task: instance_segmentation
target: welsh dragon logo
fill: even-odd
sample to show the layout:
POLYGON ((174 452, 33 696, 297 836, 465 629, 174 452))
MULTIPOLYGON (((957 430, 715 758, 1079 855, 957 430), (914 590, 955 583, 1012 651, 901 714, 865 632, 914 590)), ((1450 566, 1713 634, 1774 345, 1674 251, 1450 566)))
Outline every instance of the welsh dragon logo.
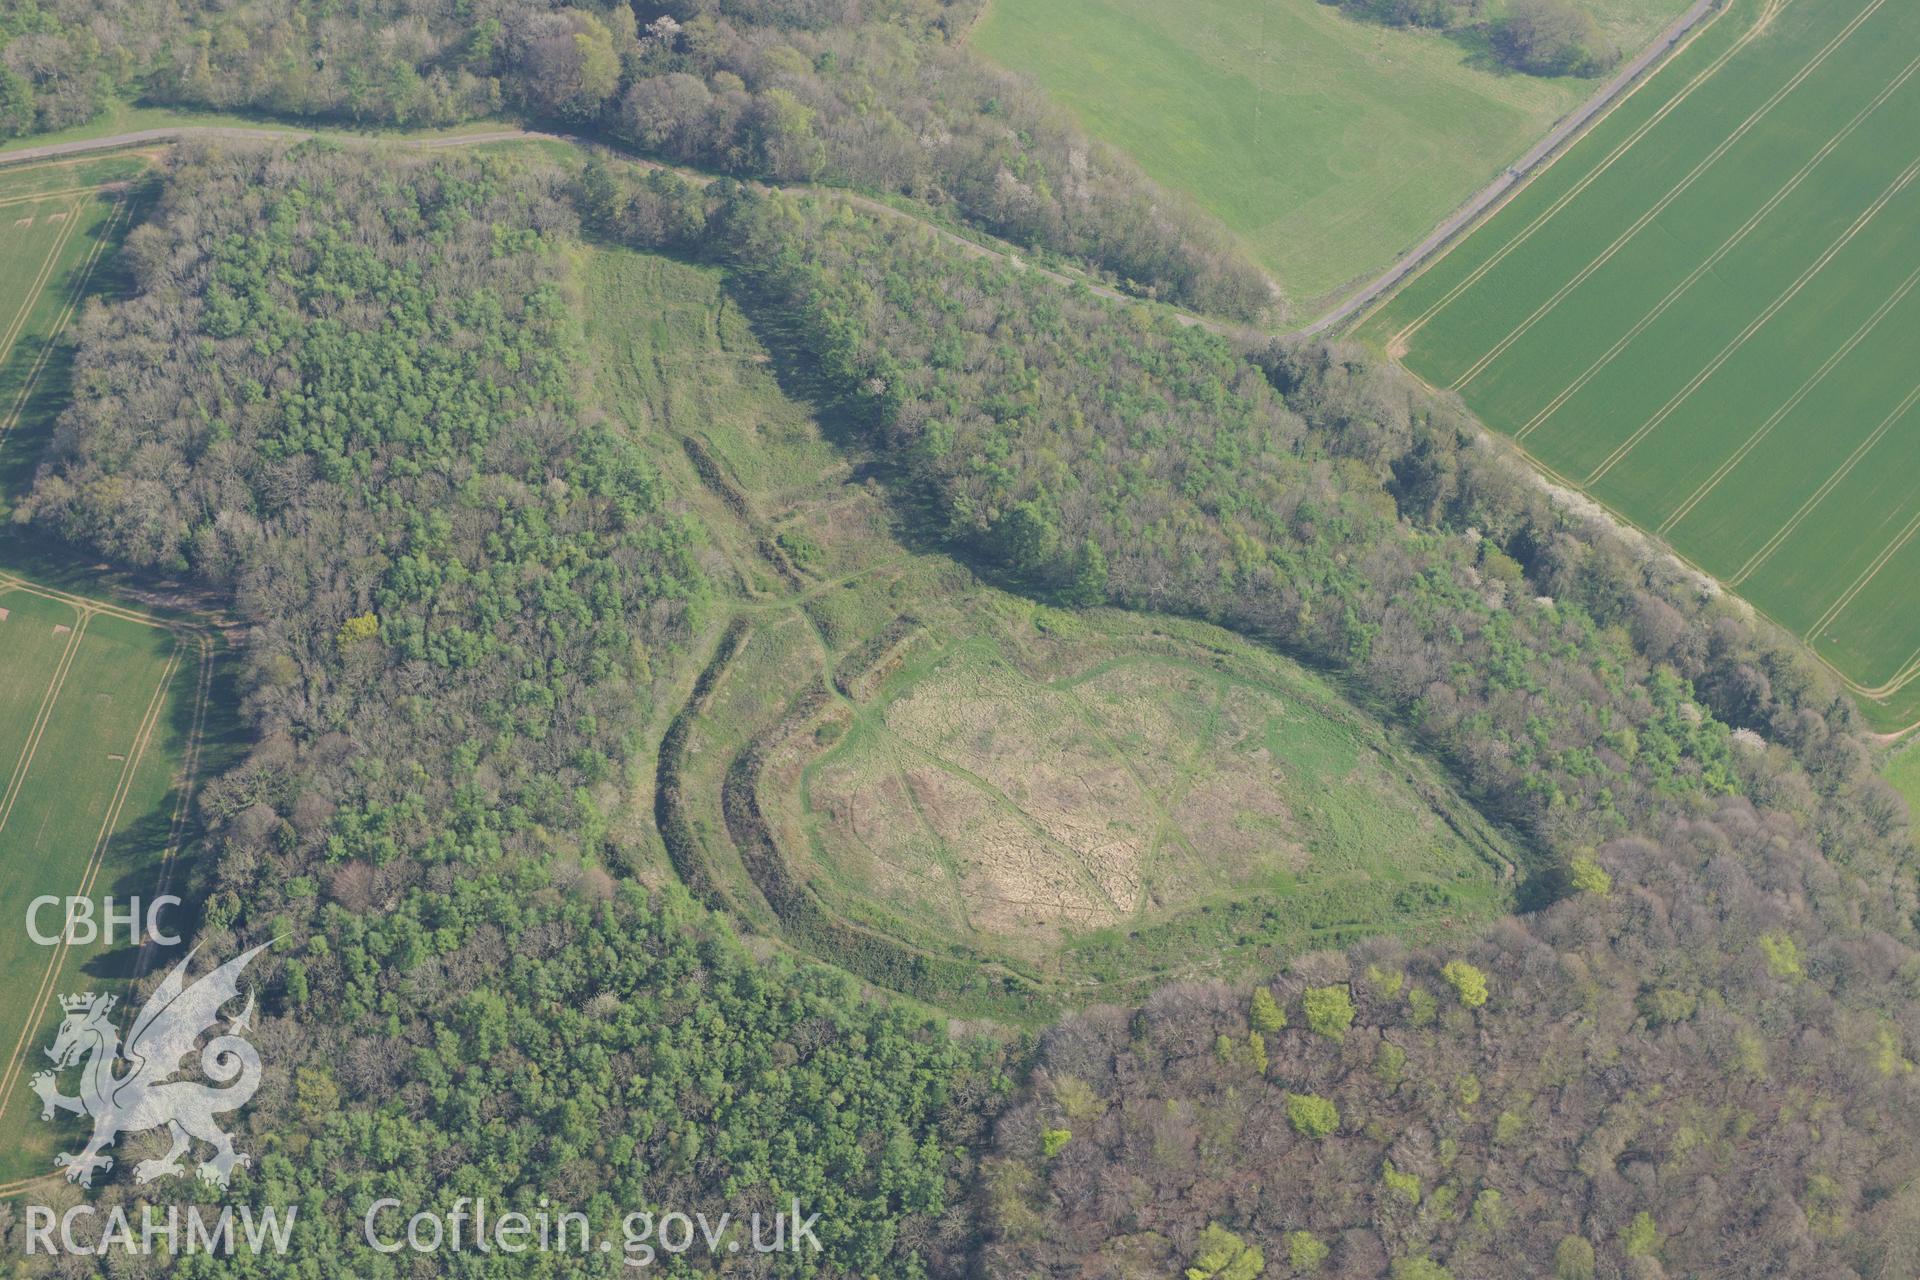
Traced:
POLYGON ((61 998, 65 1016, 49 1054, 57 1070, 38 1072, 29 1085, 43 1101, 42 1120, 52 1120, 57 1109, 93 1118, 92 1138, 80 1153, 55 1155, 68 1180, 90 1187, 94 1171, 111 1169, 112 1157, 101 1154, 122 1133, 167 1127, 173 1144, 163 1158, 139 1161, 133 1173, 138 1184, 184 1172, 181 1162, 195 1139, 215 1147, 214 1156, 196 1166, 201 1180, 225 1188, 235 1167, 251 1164, 213 1117, 242 1107, 261 1083, 261 1058, 242 1034, 250 1030, 255 1004, 251 992, 241 1013, 199 1050, 201 1071, 222 1089, 194 1080, 169 1080, 219 1019, 221 1008, 239 995, 238 978, 250 961, 269 945, 263 943, 188 986, 185 975, 193 953, 176 965, 141 1009, 122 1048, 119 1030, 108 1017, 116 997, 89 993, 61 998), (59 1093, 55 1073, 83 1063, 78 1097, 59 1093))

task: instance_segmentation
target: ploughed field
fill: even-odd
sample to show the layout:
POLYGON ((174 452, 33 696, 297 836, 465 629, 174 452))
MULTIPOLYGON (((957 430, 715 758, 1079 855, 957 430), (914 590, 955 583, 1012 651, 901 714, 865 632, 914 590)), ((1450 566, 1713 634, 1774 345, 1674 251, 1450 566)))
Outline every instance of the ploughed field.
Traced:
POLYGON ((1654 535, 1803 638, 1847 681, 1874 719, 1893 727, 1920 717, 1920 451, 1920 6, 1894 0, 1734 0, 1679 53, 1465 241, 1407 284, 1358 330, 1434 386, 1456 390, 1484 421, 1516 442, 1547 472, 1654 535))

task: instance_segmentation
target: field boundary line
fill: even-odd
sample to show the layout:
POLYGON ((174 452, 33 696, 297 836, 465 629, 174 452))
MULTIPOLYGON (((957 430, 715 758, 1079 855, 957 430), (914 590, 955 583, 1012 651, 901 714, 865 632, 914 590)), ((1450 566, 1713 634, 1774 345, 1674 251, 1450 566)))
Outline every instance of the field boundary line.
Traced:
POLYGON ((1920 58, 1916 58, 1905 70, 1828 142, 1785 184, 1771 198, 1609 348, 1515 434, 1515 438, 1524 439, 1561 408, 1630 345, 1775 211, 1844 141, 1920 69, 1920 58))
POLYGON ((1920 175, 1920 160, 1915 160, 1812 265, 1739 333, 1651 418, 1624 441, 1586 477, 1581 487, 1591 486, 1613 469, 1710 379, 1756 334, 1795 298, 1861 231, 1920 175))
POLYGON ((0 585, 71 605, 87 611, 174 632, 198 632, 204 629, 203 624, 196 622, 180 622, 109 601, 75 594, 34 582, 0 570, 0 585))
MULTIPOLYGON (((1917 515, 1876 557, 1847 590, 1809 630, 1807 638, 1810 646, 1817 643, 1818 633, 1835 624, 1878 574, 1920 531, 1920 515, 1917 515)), ((1911 658, 1906 667, 1897 670, 1887 683, 1867 691, 1872 696, 1883 696, 1896 692, 1913 679, 1911 658)))
POLYGON ((1876 311, 1783 403, 1732 453, 1655 530, 1663 536, 1682 520, 1760 445, 1832 372, 1920 283, 1920 269, 1916 269, 1876 311))
MULTIPOLYGON (((1899 692, 1920 675, 1920 648, 1916 648, 1889 679, 1881 685, 1870 688, 1853 686, 1859 693, 1877 699, 1899 692)), ((1913 728, 1920 727, 1920 722, 1898 731, 1901 735, 1913 728)))
POLYGON ((0 419, 0 446, 4 443, 18 422, 61 337, 76 311, 106 246, 110 241, 126 205, 125 197, 116 197, 113 208, 101 225, 100 236, 77 274, 72 295, 56 319, 5 417, 0 419))
MULTIPOLYGON (((1413 321, 1393 335, 1389 345, 1398 348, 1526 241, 1596 181, 1633 147, 1759 36, 1757 22, 1741 34, 1739 38, 1619 144, 1597 165, 1530 222, 1527 226, 1413 321)), ((1551 168, 1550 164, 1535 171, 1535 177, 1551 168)), ((1440 255, 1427 265, 1435 265, 1447 255, 1440 255)), ((1794 0, 1783 0, 1781 9, 1794 0)))
POLYGON ((25 300, 12 319, 0 341, 0 364, 9 359, 19 336, 57 267, 57 263, 78 224, 78 205, 71 205, 61 231, 37 274, 25 300))
POLYGON ((1895 424, 1920 401, 1920 384, 1916 386, 1903 400, 1848 457, 1845 461, 1795 513, 1727 582, 1729 586, 1737 586, 1786 542, 1805 519, 1854 469, 1863 458, 1882 440, 1895 424))
MULTIPOLYGON (((82 147, 54 150, 51 154, 36 156, 30 154, 23 160, 13 159, 24 152, 33 152, 35 148, 27 148, 13 152, 0 152, 0 166, 10 175, 50 169, 75 168, 99 158, 95 153, 108 147, 102 145, 102 139, 79 140, 89 145, 82 147)), ((153 147, 143 151, 134 149, 138 144, 126 144, 129 156, 150 156, 155 153, 153 147)), ((91 188, 75 188, 82 191, 91 188)))
POLYGON ((19 1193, 44 1184, 52 1185, 64 1176, 56 1172, 27 1177, 0 1185, 0 1199, 7 1199, 19 1193))
POLYGON ((4 798, 0 798, 0 831, 4 831, 42 736, 91 615, 82 610, 69 634, 67 646, 63 650, 30 731, 12 771, 4 798))
POLYGON ((1909 657, 1887 684, 1881 687, 1889 693, 1897 692, 1913 680, 1917 672, 1920 672, 1920 648, 1917 648, 1909 657))
POLYGON ((1749 115, 1661 197, 1638 216, 1609 245, 1571 277, 1451 384, 1458 391, 1468 385, 1621 251, 1686 192, 1813 74, 1886 2, 1876 0, 1804 66, 1749 115))
POLYGON ((1885 566, 1920 530, 1920 515, 1916 515, 1878 554, 1853 582, 1808 629, 1810 643, 1817 640, 1817 633, 1836 622, 1862 591, 1885 566))
MULTIPOLYGON (((1598 495, 1587 490, 1510 437, 1489 434, 1486 438, 1498 447, 1512 449, 1548 489, 1550 501, 1573 499, 1597 508, 1620 528, 1644 538, 1689 570, 1724 590, 1727 583, 1700 563, 1598 495)), ((1902 688, 1918 671, 1887 685, 1870 688, 1848 674, 1816 648, 1805 632, 1787 623, 1744 594, 1739 599, 1759 617, 1801 643, 1805 651, 1851 693, 1877 701, 1902 688)), ((1920 720, 1893 732, 1897 736, 1920 728, 1920 720)), ((1916 651, 1914 666, 1920 666, 1920 651, 1916 651)))
MULTIPOLYGON (((150 702, 138 725, 88 860, 76 896, 87 897, 100 871, 115 827, 151 738, 179 663, 181 640, 175 635, 173 649, 150 697, 150 702)), ((15 1046, 10 1055, 4 1076, 0 1076, 0 1117, 4 1117, 11 1103, 12 1094, 25 1060, 23 1055, 29 1038, 38 1027, 70 946, 63 931, 59 945, 54 948, 15 1046)))

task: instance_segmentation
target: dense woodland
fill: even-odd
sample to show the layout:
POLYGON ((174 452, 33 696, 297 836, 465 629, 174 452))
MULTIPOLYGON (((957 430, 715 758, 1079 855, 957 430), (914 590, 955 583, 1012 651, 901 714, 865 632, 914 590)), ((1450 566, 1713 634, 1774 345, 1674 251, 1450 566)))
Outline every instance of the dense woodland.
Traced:
POLYGON ((825 205, 778 200, 725 215, 731 250, 788 317, 960 548, 1009 582, 1064 599, 1205 614, 1341 672, 1449 759, 1486 806, 1527 833, 1539 854, 1528 897, 1544 909, 1494 930, 1465 956, 1406 952, 1390 942, 1302 958, 1263 993, 1174 986, 1136 1010, 1093 1010, 1048 1033, 981 1180, 990 1275, 1248 1275, 1320 1270, 1340 1276, 1905 1276, 1920 1262, 1920 1166, 1890 1116, 1913 1105, 1920 965, 1914 937, 1915 867, 1904 804, 1874 774, 1850 704, 1801 651, 1758 630, 1681 568, 1626 544, 1600 521, 1563 513, 1465 417, 1355 354, 1281 343, 1242 359, 1211 335, 1112 307, 999 263, 946 252, 920 232, 825 205))
POLYGON ((1131 1010, 1090 1010, 1046 1033, 1034 1051, 954 1040, 814 969, 757 964, 673 891, 642 893, 601 823, 649 653, 672 650, 703 594, 650 472, 628 459, 567 360, 566 189, 555 174, 493 162, 366 160, 307 146, 285 157, 184 156, 164 209, 129 245, 142 294, 85 319, 76 398, 28 512, 81 542, 231 586, 258 630, 246 663, 259 746, 207 801, 221 847, 207 929, 295 933, 268 1033, 305 1064, 264 1104, 258 1123, 297 1131, 252 1193, 350 1209, 404 1178, 522 1195, 771 1199, 802 1185, 843 1215, 829 1270, 899 1274, 1285 1275, 1905 1275, 1920 1237, 1912 1155, 1881 1119, 1912 1105, 1920 975, 1905 808, 1872 774, 1849 707, 1797 651, 1776 644, 1685 575, 1554 507, 1461 416, 1351 354, 1287 345, 1249 352, 838 205, 589 170, 571 191, 596 226, 733 262, 752 304, 790 330, 956 548, 1011 584, 1073 604, 1106 600, 1212 616, 1318 662, 1408 723, 1539 850, 1529 887, 1539 905, 1458 955, 1373 943, 1300 959, 1258 993, 1182 984, 1131 1010))
MULTIPOLYGON (((248 626, 242 683, 254 750, 201 798, 220 853, 196 891, 206 946, 281 935, 277 1013, 262 1024, 262 1053, 289 1065, 257 1099, 249 1124, 279 1143, 251 1190, 266 1203, 302 1203, 302 1268, 352 1253, 357 1275, 388 1265, 337 1230, 383 1193, 425 1203, 443 1192, 589 1207, 613 1235, 618 1214, 649 1205, 770 1213, 796 1194, 827 1216, 829 1259, 847 1271, 912 1275, 941 1248, 940 1219, 958 1204, 954 1150, 984 1124, 996 1058, 899 1009, 856 1000, 844 975, 752 958, 672 887, 653 895, 613 875, 627 864, 606 823, 630 786, 626 769, 655 661, 677 652, 706 588, 688 551, 699 532, 676 516, 631 435, 598 411, 583 376, 568 253, 576 223, 551 169, 491 161, 362 156, 310 145, 285 154, 178 151, 161 209, 127 244, 139 294, 81 320, 73 405, 23 518, 135 565, 184 572, 229 591, 248 626)), ((257 1274, 296 1274, 263 1258, 257 1274)))
POLYGON ((632 441, 581 400, 578 323, 558 242, 573 216, 538 173, 506 178, 480 165, 404 165, 385 194, 360 160, 310 149, 285 158, 180 160, 159 217, 132 234, 125 250, 141 295, 79 322, 74 407, 60 427, 61 464, 42 479, 22 513, 136 566, 183 572, 231 589, 258 637, 249 647, 249 708, 271 750, 214 798, 220 816, 240 818, 259 849, 324 847, 333 858, 479 861, 544 826, 590 821, 631 718, 650 650, 669 642, 700 583, 686 549, 692 531, 665 511, 659 482, 632 441), (305 779, 283 825, 271 812, 297 774, 305 779))
MULTIPOLYGON (((1684 571, 1549 498, 1464 415, 1352 351, 1283 343, 1248 350, 830 200, 590 168, 571 181, 537 163, 340 153, 309 145, 284 154, 179 151, 163 207, 128 245, 138 295, 83 317, 74 398, 23 517, 117 558, 225 587, 252 628, 244 664, 253 753, 206 792, 208 945, 285 934, 262 1034, 290 1070, 260 1093, 248 1124, 281 1144, 243 1184, 248 1197, 303 1203, 304 1251, 321 1269, 397 1275, 331 1232, 376 1195, 419 1192, 732 1209, 801 1192, 841 1223, 819 1274, 1155 1277, 1904 1277, 1920 1272, 1920 1159, 1896 1122, 1920 1101, 1916 863, 1903 802, 1877 779, 1851 706, 1811 660, 1684 571), (1314 663, 1411 731, 1532 848, 1525 913, 1454 949, 1410 951, 1388 939, 1301 958, 1254 991, 1181 983, 1132 1008, 1087 1010, 1028 1040, 975 1041, 813 967, 754 954, 672 885, 644 891, 609 826, 655 667, 679 655, 713 592, 690 553, 700 539, 574 364, 576 217, 602 233, 727 263, 744 307, 784 335, 887 468, 904 516, 1003 583, 1069 605, 1107 601, 1214 618, 1314 663)), ((247 1260, 221 1273, 296 1274, 293 1265, 247 1260)))
POLYGON ((1276 303, 1268 283, 1212 222, 1149 182, 1125 156, 1089 141, 1035 88, 974 58, 960 43, 979 0, 668 0, 566 7, 553 0, 394 0, 376 5, 287 0, 160 5, 141 0, 13 0, 0 7, 0 137, 84 123, 121 95, 167 104, 407 126, 437 125, 501 113, 624 142, 661 157, 739 176, 851 186, 922 200, 1026 246, 1087 259, 1130 287, 1221 313, 1251 317, 1276 303))

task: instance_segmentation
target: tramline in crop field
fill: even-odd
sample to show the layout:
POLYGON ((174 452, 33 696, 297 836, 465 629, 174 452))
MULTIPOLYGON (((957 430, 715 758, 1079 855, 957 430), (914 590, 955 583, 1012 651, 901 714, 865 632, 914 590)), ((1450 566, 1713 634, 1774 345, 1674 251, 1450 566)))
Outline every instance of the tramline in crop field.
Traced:
POLYGON ((1920 180, 1920 9, 1894 0, 1736 0, 1664 67, 1476 232, 1409 283, 1359 329, 1431 384, 1456 390, 1488 424, 1510 436, 1546 470, 1652 533, 1810 642, 1883 722, 1906 724, 1920 707, 1920 597, 1910 589, 1920 560, 1920 180))
MULTIPOLYGON (((11 976, 0 1009, 0 1195, 47 1176, 62 1132, 44 1123, 26 1081, 46 1063, 39 1055, 55 994, 112 986, 133 973, 136 950, 123 940, 42 946, 23 927, 35 897, 148 897, 163 890, 190 831, 191 801, 215 642, 210 634, 145 612, 78 595, 33 580, 10 550, 0 565, 0 921, 0 971, 11 976)), ((106 161, 36 165, 0 172, 0 509, 18 494, 66 396, 65 333, 128 222, 130 194, 123 181, 144 163, 118 156, 106 161)), ((41 912, 42 934, 60 932, 60 911, 41 912)))

